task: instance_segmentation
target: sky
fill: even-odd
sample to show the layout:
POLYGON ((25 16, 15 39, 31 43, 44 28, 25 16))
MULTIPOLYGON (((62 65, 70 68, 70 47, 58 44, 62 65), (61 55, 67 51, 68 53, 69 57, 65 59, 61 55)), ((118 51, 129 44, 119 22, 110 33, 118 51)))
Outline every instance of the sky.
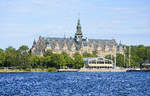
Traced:
POLYGON ((148 46, 150 45, 150 0, 0 0, 0 48, 4 49, 10 46, 14 46, 12 47, 18 48, 22 45, 28 45, 31 49, 33 42, 34 38, 37 42, 39 36, 48 37, 59 37, 63 38, 64 36, 68 37, 72 36, 73 38, 76 31, 77 19, 80 18, 82 29, 84 36, 90 39, 116 39, 117 42, 121 42, 127 45, 137 45, 142 44, 148 46))

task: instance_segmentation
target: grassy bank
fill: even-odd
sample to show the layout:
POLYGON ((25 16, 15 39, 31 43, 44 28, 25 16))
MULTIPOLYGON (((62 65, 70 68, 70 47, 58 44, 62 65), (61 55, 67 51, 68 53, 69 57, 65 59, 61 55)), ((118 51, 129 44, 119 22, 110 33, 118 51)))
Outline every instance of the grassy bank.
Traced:
POLYGON ((0 72, 57 72, 57 69, 55 68, 37 68, 33 69, 33 68, 19 69, 16 69, 12 68, 14 69, 10 68, 2 68, 1 67, 0 72))

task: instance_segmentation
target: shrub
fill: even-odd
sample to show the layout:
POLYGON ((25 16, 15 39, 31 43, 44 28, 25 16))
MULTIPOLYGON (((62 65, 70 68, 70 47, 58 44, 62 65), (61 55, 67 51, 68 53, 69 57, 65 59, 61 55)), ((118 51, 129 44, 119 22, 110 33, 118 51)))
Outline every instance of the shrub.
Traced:
POLYGON ((46 70, 49 72, 57 72, 57 69, 53 67, 49 68, 46 70))
POLYGON ((31 68, 25 68, 24 71, 31 72, 31 68))

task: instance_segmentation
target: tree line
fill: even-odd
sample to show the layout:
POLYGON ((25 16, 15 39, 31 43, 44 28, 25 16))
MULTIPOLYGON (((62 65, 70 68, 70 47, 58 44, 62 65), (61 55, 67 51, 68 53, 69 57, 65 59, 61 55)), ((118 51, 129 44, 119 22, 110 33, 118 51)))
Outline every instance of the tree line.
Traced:
POLYGON ((84 64, 83 57, 77 52, 72 56, 74 57, 70 57, 67 53, 63 52, 60 54, 56 54, 54 53, 50 50, 46 51, 43 56, 39 56, 31 53, 28 47, 29 46, 23 45, 22 46, 17 49, 17 50, 11 46, 10 46, 4 50, 2 49, 0 49, 0 66, 1 68, 5 67, 21 69, 32 68, 49 68, 53 67, 58 69, 61 68, 67 68, 65 67, 74 68, 80 68, 84 66, 84 64))
MULTIPOLYGON (((122 67, 139 67, 139 64, 145 61, 146 60, 150 60, 150 46, 138 45, 138 46, 126 46, 126 48, 124 54, 117 54, 116 57, 117 58, 116 61, 116 65, 122 67), (129 61, 129 54, 130 56, 130 64, 129 61), (129 52, 129 47, 130 47, 130 55, 129 52)), ((113 58, 111 59, 113 60, 115 59, 114 56, 109 55, 105 57, 109 59, 113 58)))
MULTIPOLYGON (((63 52, 60 54, 53 53, 51 50, 46 51, 43 55, 44 56, 39 56, 31 53, 28 46, 24 45, 23 45, 16 49, 10 46, 4 50, 2 49, 0 49, 0 66, 1 68, 5 67, 21 69, 32 68, 49 68, 53 67, 58 69, 61 68, 81 68, 85 65, 84 64, 83 58, 88 57, 97 57, 97 52, 95 51, 91 54, 87 52, 83 52, 82 56, 77 52, 72 56, 74 57, 70 57, 67 53, 63 52)), ((117 54, 117 63, 116 61, 117 66, 123 67, 134 66, 139 66, 139 63, 142 62, 147 59, 150 59, 150 47, 142 45, 138 45, 140 46, 130 46, 131 48, 131 57, 130 59, 131 63, 129 66, 129 46, 126 47, 125 54, 117 54)), ((109 55, 105 57, 114 61, 114 56, 109 55)))

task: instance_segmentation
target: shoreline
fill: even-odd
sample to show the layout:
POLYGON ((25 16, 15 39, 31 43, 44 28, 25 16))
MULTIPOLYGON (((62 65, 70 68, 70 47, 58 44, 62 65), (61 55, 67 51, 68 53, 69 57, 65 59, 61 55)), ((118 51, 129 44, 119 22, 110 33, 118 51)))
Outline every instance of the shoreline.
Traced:
POLYGON ((5 69, 0 69, 0 73, 15 73, 30 72, 150 72, 150 70, 133 70, 119 69, 87 69, 83 68, 79 69, 55 69, 51 68, 43 69, 38 68, 36 69, 11 69, 3 68, 5 69))
POLYGON ((49 68, 45 69, 47 68, 43 69, 38 68, 34 69, 30 68, 32 69, 13 69, 3 68, 5 69, 0 69, 0 73, 14 73, 12 72, 16 73, 27 72, 57 72, 57 69, 51 68, 49 68))
POLYGON ((16 73, 29 72, 128 72, 126 70, 122 70, 112 69, 96 69, 90 70, 92 69, 85 69, 87 70, 80 68, 82 69, 64 69, 50 70, 50 71, 47 69, 33 69, 29 70, 19 69, 0 69, 0 73, 16 73))
POLYGON ((127 70, 125 69, 93 69, 81 68, 79 72, 127 72, 127 70))

